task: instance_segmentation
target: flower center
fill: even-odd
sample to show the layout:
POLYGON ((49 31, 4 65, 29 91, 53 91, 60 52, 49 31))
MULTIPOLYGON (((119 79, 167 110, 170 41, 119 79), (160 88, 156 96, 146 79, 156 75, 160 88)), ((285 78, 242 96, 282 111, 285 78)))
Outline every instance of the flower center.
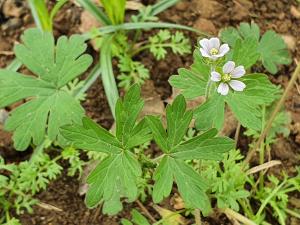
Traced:
POLYGON ((219 53, 218 49, 214 48, 213 47, 210 51, 210 54, 213 55, 217 55, 219 53))
POLYGON ((226 73, 228 74, 223 74, 222 79, 224 82, 229 82, 231 79, 231 74, 230 74, 226 73))

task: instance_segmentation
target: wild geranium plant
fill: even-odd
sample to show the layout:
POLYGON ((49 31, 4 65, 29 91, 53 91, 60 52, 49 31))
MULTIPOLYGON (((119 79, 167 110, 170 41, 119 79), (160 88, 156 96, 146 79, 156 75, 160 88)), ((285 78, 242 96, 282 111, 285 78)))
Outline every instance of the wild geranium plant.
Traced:
POLYGON ((201 48, 194 51, 194 63, 190 69, 178 69, 179 75, 170 76, 170 83, 173 87, 181 90, 183 95, 188 99, 193 99, 200 96, 204 96, 207 100, 196 108, 194 114, 196 121, 196 127, 201 130, 205 130, 213 127, 219 129, 223 127, 224 119, 225 105, 228 105, 236 117, 243 126, 258 131, 262 130, 262 108, 270 105, 279 96, 280 92, 279 88, 274 85, 269 81, 267 76, 261 73, 250 73, 250 67, 255 64, 258 59, 258 50, 248 45, 248 41, 241 46, 237 46, 241 41, 237 38, 233 44, 234 48, 230 50, 228 43, 221 44, 221 41, 215 37, 210 39, 203 39, 199 41, 201 48), (241 55, 241 48, 250 54, 241 55))
MULTIPOLYGON (((121 79, 129 90, 123 97, 116 100, 114 115, 116 125, 114 130, 108 131, 84 115, 84 111, 78 100, 83 99, 83 91, 79 89, 84 81, 79 81, 77 77, 88 68, 92 61, 90 56, 85 54, 86 45, 82 36, 61 37, 55 42, 52 34, 35 29, 28 29, 22 37, 22 43, 15 47, 15 55, 34 75, 27 75, 9 70, 0 70, 0 108, 22 100, 26 102, 13 109, 5 125, 6 129, 14 132, 15 147, 19 150, 26 150, 32 143, 39 146, 34 151, 32 158, 19 164, 6 164, 0 156, 0 170, 5 172, 0 178, 0 204, 5 209, 1 214, 0 223, 18 221, 10 217, 10 209, 20 213, 25 209, 30 212, 33 205, 37 203, 33 196, 37 192, 46 188, 47 184, 58 176, 63 168, 56 162, 62 159, 70 162, 69 175, 82 174, 84 163, 77 149, 88 151, 89 158, 97 159, 99 163, 86 179, 89 186, 86 196, 86 205, 91 208, 103 203, 103 213, 115 214, 122 210, 124 201, 146 200, 147 194, 151 195, 154 203, 159 203, 175 192, 183 202, 185 213, 195 208, 195 216, 199 222, 199 208, 203 215, 207 215, 214 206, 228 213, 235 209, 234 216, 241 207, 249 218, 260 223, 264 220, 266 206, 272 206, 280 223, 284 225, 287 214, 298 215, 295 211, 287 208, 287 192, 299 190, 299 176, 290 179, 286 177, 282 182, 270 176, 273 189, 264 187, 263 172, 256 183, 252 175, 257 169, 249 169, 238 150, 234 149, 234 140, 218 135, 224 124, 226 106, 232 111, 242 126, 247 128, 247 135, 259 140, 264 129, 274 102, 279 97, 281 90, 270 82, 267 76, 261 73, 251 73, 251 66, 262 63, 268 71, 275 72, 280 64, 287 64, 289 60, 285 45, 276 33, 267 31, 261 38, 256 24, 241 24, 238 29, 225 29, 221 35, 221 40, 217 37, 201 39, 194 53, 194 62, 190 69, 179 69, 178 75, 171 76, 170 84, 182 92, 165 108, 165 117, 151 115, 141 116, 144 105, 139 84, 131 86, 132 80, 121 79), (54 142, 63 147, 62 153, 52 159, 42 150, 54 142), (204 101, 195 108, 187 109, 186 99, 191 99, 202 96, 204 101), (250 194, 254 193, 255 199, 261 201, 261 205, 257 212, 251 208, 250 194), (153 139, 158 147, 158 152, 145 153, 146 148, 153 139), (245 189, 246 182, 252 187, 251 191, 245 189), (277 46, 270 45, 269 38, 273 39, 277 46)), ((105 36, 101 56, 101 69, 112 74, 111 55, 115 50, 123 61, 119 67, 121 72, 134 74, 139 73, 146 76, 147 72, 142 65, 132 60, 132 56, 141 50, 149 49, 158 60, 166 55, 165 47, 171 48, 174 53, 183 54, 189 51, 188 42, 181 33, 172 34, 167 31, 160 31, 157 35, 149 39, 151 43, 139 48, 127 49, 126 37, 120 31, 113 42, 110 35, 105 36)), ((263 139, 260 147, 270 147, 278 133, 286 133, 287 118, 284 113, 277 115, 263 139)), ((146 221, 135 210, 132 221, 146 221)), ((260 164, 264 164, 264 150, 260 155, 260 164)), ((114 22, 123 21, 122 17, 114 18, 114 22)), ((112 93, 108 98, 117 99, 112 93)), ((130 224, 129 220, 122 220, 123 223, 130 224)), ((140 21, 147 19, 141 16, 140 21)))
POLYGON ((26 75, 6 69, 0 69, 0 108, 8 106, 23 99, 28 99, 28 101, 14 109, 5 124, 5 128, 9 131, 14 132, 13 138, 16 150, 25 150, 32 142, 36 145, 40 145, 47 135, 51 141, 57 141, 61 144, 65 143, 58 131, 59 127, 76 121, 80 121, 84 114, 84 110, 74 96, 68 90, 67 84, 86 70, 92 62, 91 55, 83 54, 86 48, 83 38, 78 35, 74 35, 69 38, 63 36, 58 39, 56 46, 52 33, 44 32, 34 28, 27 30, 21 38, 23 43, 16 46, 14 50, 17 58, 35 75, 33 76, 26 75))
POLYGON ((230 139, 226 137, 216 137, 217 133, 217 129, 212 129, 187 141, 182 140, 191 122, 193 115, 193 110, 186 111, 186 105, 184 97, 181 95, 176 98, 172 104, 167 106, 166 110, 167 124, 166 129, 159 117, 150 115, 143 118, 139 118, 139 114, 143 108, 144 102, 140 96, 140 89, 138 85, 134 85, 129 90, 123 99, 119 99, 116 106, 116 129, 114 133, 111 133, 87 118, 83 118, 82 125, 78 124, 63 126, 60 133, 75 146, 78 148, 107 153, 107 157, 103 160, 89 176, 87 182, 91 185, 86 196, 86 202, 89 208, 97 206, 100 202, 104 202, 103 209, 104 213, 113 214, 119 212, 122 208, 121 198, 126 198, 130 203, 138 198, 138 192, 137 183, 142 171, 140 162, 137 160, 137 156, 132 149, 147 142, 153 138, 162 151, 160 156, 152 160, 156 168, 153 178, 155 182, 154 185, 152 195, 154 202, 160 202, 171 193, 173 182, 177 184, 179 192, 187 205, 193 208, 200 208, 207 214, 210 210, 210 202, 206 192, 208 186, 203 178, 190 166, 184 161, 192 159, 222 160, 222 153, 226 152, 233 148, 234 142, 230 139))

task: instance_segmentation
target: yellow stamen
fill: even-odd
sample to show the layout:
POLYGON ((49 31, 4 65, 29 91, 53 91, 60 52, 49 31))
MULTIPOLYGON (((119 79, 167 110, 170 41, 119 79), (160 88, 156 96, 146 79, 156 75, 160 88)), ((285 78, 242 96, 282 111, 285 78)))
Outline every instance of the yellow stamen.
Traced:
POLYGON ((217 55, 219 52, 216 48, 212 48, 210 51, 210 54, 213 55, 217 55))
POLYGON ((222 79, 224 82, 229 82, 231 79, 231 74, 223 74, 222 79))

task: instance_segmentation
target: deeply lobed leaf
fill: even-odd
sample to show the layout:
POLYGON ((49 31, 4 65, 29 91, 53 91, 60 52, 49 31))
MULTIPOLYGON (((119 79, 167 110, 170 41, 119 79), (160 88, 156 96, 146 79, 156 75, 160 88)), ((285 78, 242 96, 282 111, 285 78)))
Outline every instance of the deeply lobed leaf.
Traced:
POLYGON ((172 75, 169 80, 169 83, 175 88, 181 89, 183 94, 185 98, 190 99, 196 98, 196 97, 205 95, 207 87, 207 82, 210 76, 210 70, 209 66, 206 65, 199 53, 199 50, 195 50, 194 55, 194 62, 190 70, 182 68, 178 70, 178 75, 172 75))
POLYGON ((264 67, 271 73, 273 74, 277 73, 279 65, 287 65, 291 63, 291 60, 288 52, 287 47, 283 39, 278 34, 271 30, 270 30, 265 33, 260 38, 260 31, 258 26, 254 23, 249 24, 247 23, 241 23, 237 29, 231 27, 224 29, 221 33, 221 37, 223 41, 228 43, 237 57, 233 57, 233 59, 238 61, 242 64, 247 68, 255 64, 258 59, 262 62, 264 67))
POLYGON ((135 200, 137 196, 137 179, 141 174, 141 169, 139 163, 131 152, 126 151, 116 155, 110 155, 104 160, 93 170, 89 176, 87 181, 90 185, 89 189, 86 196, 86 203, 88 207, 94 207, 99 204, 100 201, 104 200, 103 212, 109 214, 115 214, 121 210, 122 210, 122 204, 120 198, 125 196, 130 203, 135 200))
POLYGON ((207 186, 199 174, 194 171, 191 167, 186 164, 185 160, 190 159, 207 159, 218 160, 222 159, 222 154, 228 151, 234 147, 234 143, 230 138, 216 137, 217 129, 213 129, 193 138, 188 141, 182 141, 192 118, 192 111, 186 111, 186 103, 183 96, 179 94, 175 99, 172 105, 167 105, 167 132, 158 117, 150 116, 145 117, 153 133, 154 138, 158 145, 166 154, 162 159, 158 167, 155 172, 154 177, 155 182, 153 192, 153 198, 154 202, 159 202, 170 194, 174 181, 176 182, 179 192, 186 204, 194 208, 199 208, 206 213, 208 213, 210 209, 210 203, 205 193, 206 188, 207 186))
POLYGON ((64 137, 72 143, 75 147, 92 151, 98 151, 108 154, 106 158, 93 170, 89 176, 87 181, 90 185, 86 198, 86 204, 90 207, 96 207, 100 202, 104 201, 103 210, 104 213, 113 214, 119 212, 122 208, 121 198, 126 198, 129 202, 133 201, 138 197, 138 193, 137 189, 138 179, 141 175, 141 170, 140 165, 135 156, 131 151, 131 149, 147 142, 153 137, 145 120, 137 121, 139 114, 143 108, 144 102, 141 98, 140 93, 140 89, 138 85, 133 85, 126 94, 123 99, 119 99, 116 106, 116 136, 110 133, 87 117, 83 119, 82 125, 76 124, 65 126, 61 128, 61 132, 64 137))
POLYGON ((4 107, 23 99, 28 99, 28 102, 16 108, 11 114, 5 125, 6 129, 14 132, 13 138, 17 150, 25 150, 33 140, 34 145, 39 145, 42 141, 45 135, 48 135, 51 141, 57 141, 61 145, 65 144, 65 140, 59 135, 58 129, 60 126, 74 122, 80 122, 84 114, 84 110, 76 100, 65 90, 64 86, 70 81, 78 76, 88 68, 92 61, 91 56, 82 53, 87 49, 83 38, 78 35, 73 35, 69 39, 63 36, 58 39, 56 46, 52 34, 35 29, 28 29, 21 38, 23 42, 15 47, 15 53, 17 58, 30 70, 38 77, 28 76, 8 70, 0 70, 0 107, 4 107))

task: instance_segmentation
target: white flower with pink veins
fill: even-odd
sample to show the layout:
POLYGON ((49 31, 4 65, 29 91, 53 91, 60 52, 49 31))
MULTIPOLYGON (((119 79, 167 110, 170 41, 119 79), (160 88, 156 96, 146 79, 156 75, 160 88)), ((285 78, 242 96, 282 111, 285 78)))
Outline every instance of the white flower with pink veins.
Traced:
POLYGON ((239 66, 235 67, 235 63, 233 61, 229 61, 223 66, 222 71, 222 73, 217 72, 215 71, 211 72, 211 80, 215 82, 220 82, 216 91, 222 95, 227 95, 229 92, 229 87, 230 87, 235 91, 242 91, 244 90, 246 86, 242 81, 236 80, 237 79, 241 77, 245 74, 245 71, 244 66, 239 66))
POLYGON ((200 51, 203 57, 206 57, 211 59, 214 61, 224 56, 230 50, 228 44, 224 44, 220 45, 220 41, 218 38, 215 37, 208 39, 205 38, 199 41, 200 45, 201 46, 200 51))

